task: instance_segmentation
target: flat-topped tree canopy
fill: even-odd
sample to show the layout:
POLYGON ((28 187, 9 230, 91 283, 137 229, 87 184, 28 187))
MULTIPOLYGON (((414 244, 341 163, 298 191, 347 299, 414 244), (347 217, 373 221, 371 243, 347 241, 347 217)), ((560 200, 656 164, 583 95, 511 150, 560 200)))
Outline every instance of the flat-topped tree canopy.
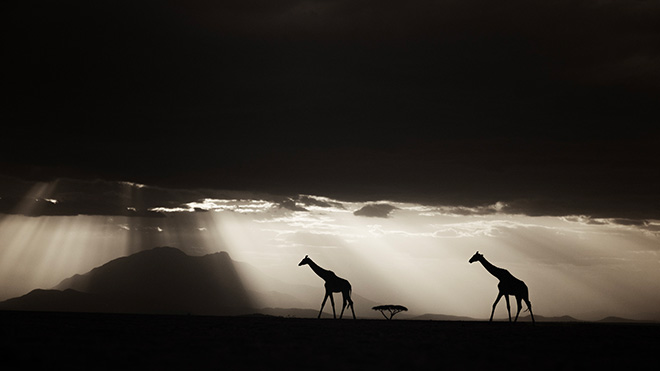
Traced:
POLYGON ((381 312, 381 313, 386 319, 391 320, 393 316, 403 311, 409 311, 407 310, 409 309, 404 306, 400 305, 378 305, 380 306, 375 306, 371 309, 376 310, 381 312), (385 310, 386 311, 390 312, 389 317, 385 314, 385 310))

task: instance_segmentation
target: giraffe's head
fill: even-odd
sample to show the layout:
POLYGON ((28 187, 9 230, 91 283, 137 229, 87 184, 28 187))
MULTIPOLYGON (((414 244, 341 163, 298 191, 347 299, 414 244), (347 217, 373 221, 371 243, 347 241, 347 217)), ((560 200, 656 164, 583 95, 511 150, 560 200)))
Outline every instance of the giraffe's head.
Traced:
POLYGON ((297 265, 300 266, 304 265, 309 264, 310 260, 311 261, 308 256, 307 254, 303 260, 297 265))
POLYGON ((472 262, 478 261, 484 256, 477 251, 474 255, 470 258, 469 263, 474 263, 472 262))

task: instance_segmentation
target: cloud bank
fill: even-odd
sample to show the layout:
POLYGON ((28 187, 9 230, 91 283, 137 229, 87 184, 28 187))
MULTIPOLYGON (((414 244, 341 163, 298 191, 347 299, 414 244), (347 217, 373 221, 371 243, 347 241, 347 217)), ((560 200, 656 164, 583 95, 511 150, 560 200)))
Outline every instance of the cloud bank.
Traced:
MULTIPOLYGON (((660 217, 658 107, 660 98, 659 5, 653 1, 596 0, 537 2, 515 0, 504 3, 481 0, 453 1, 277 1, 113 1, 112 5, 75 0, 65 2, 39 1, 13 4, 7 11, 7 63, 6 90, 12 92, 6 104, 4 135, 13 139, 0 148, 0 174, 46 183, 58 178, 133 182, 168 189, 223 189, 274 194, 295 199, 299 193, 352 201, 397 201, 473 208, 503 202, 518 212, 539 215, 591 215, 597 217, 641 219, 660 217)), ((54 206, 44 204, 42 213, 70 213, 67 199, 54 206)), ((282 207, 310 209, 300 199, 282 207)), ((5 210, 21 201, 5 198, 5 210)), ((212 196, 183 199, 188 203, 212 196)))

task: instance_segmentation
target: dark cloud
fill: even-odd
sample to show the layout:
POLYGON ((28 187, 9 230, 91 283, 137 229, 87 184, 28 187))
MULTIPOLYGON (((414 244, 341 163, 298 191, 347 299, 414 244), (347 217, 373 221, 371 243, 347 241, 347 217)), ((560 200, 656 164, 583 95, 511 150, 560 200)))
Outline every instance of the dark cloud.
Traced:
POLYGON ((490 215, 499 213, 504 210, 510 207, 505 204, 501 203, 497 203, 492 205, 483 205, 474 207, 454 206, 446 206, 440 207, 437 211, 443 214, 456 215, 466 216, 483 215, 490 215))
POLYGON ((346 209, 340 202, 329 200, 320 199, 316 197, 313 197, 304 195, 300 195, 297 200, 300 203, 306 206, 314 206, 324 208, 329 208, 346 209))
POLYGON ((481 0, 451 1, 223 1, 193 0, 184 2, 130 1, 96 2, 72 1, 12 3, 3 19, 3 45, 6 57, 3 84, 9 95, 3 113, 3 138, 9 138, 0 151, 0 174, 40 182, 64 177, 131 181, 166 188, 259 191, 283 195, 310 194, 340 199, 370 201, 382 199, 436 203, 470 207, 505 202, 514 210, 535 215, 580 214, 637 219, 660 218, 659 134, 660 68, 660 6, 654 1, 595 0, 538 2, 515 0, 504 3, 481 0))
POLYGON ((610 220, 612 223, 627 226, 648 227, 650 226, 649 222, 645 220, 627 219, 618 218, 610 220))
POLYGON ((357 216, 373 217, 382 218, 388 218, 393 210, 398 209, 392 205, 379 203, 380 204, 370 204, 366 205, 352 213, 357 216))
POLYGON ((291 199, 292 198, 288 198, 280 202, 280 207, 283 208, 293 211, 309 211, 303 207, 298 205, 295 200, 291 199))
POLYGON ((40 182, 26 181, 8 177, 0 177, 0 213, 11 214, 20 214, 28 216, 55 215, 106 215, 152 217, 164 217, 162 213, 149 210, 156 207, 172 208, 191 202, 200 200, 206 197, 229 198, 235 197, 235 193, 219 191, 203 190, 168 189, 127 182, 96 180, 85 180, 61 178, 48 182, 40 182))
MULTIPOLYGON (((293 211, 300 211, 304 212, 309 211, 306 207, 335 208, 342 209, 346 208, 339 202, 306 195, 299 195, 296 197, 285 197, 283 200, 277 201, 280 207, 293 211)), ((278 197, 274 197, 277 199, 278 197)))
POLYGON ((12 178, 0 177, 0 212, 8 214, 20 214, 28 216, 55 215, 111 215, 153 217, 163 217, 160 213, 149 211, 153 204, 161 202, 168 203, 176 200, 170 192, 166 197, 161 190, 123 182, 97 181, 85 181, 69 179, 59 179, 52 182, 33 182, 23 181, 12 178))
POLYGON ((646 233, 657 235, 660 230, 660 222, 642 219, 616 218, 593 218, 589 216, 581 215, 575 216, 569 216, 563 217, 563 219, 570 222, 579 223, 590 225, 604 225, 625 227, 637 229, 645 232, 646 233))

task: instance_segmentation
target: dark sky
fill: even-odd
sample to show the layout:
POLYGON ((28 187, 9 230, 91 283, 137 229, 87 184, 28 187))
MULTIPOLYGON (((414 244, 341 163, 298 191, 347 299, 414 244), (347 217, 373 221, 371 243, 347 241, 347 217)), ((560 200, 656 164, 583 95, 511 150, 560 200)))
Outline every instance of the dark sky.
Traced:
POLYGON ((63 177, 130 181, 166 187, 252 190, 286 194, 305 193, 360 200, 389 199, 450 204, 477 205, 505 201, 524 214, 584 214, 613 217, 660 218, 660 6, 657 1, 423 1, 351 0, 287 1, 247 0, 225 1, 92 1, 16 1, 3 12, 4 98, 0 174, 35 181, 63 177))

